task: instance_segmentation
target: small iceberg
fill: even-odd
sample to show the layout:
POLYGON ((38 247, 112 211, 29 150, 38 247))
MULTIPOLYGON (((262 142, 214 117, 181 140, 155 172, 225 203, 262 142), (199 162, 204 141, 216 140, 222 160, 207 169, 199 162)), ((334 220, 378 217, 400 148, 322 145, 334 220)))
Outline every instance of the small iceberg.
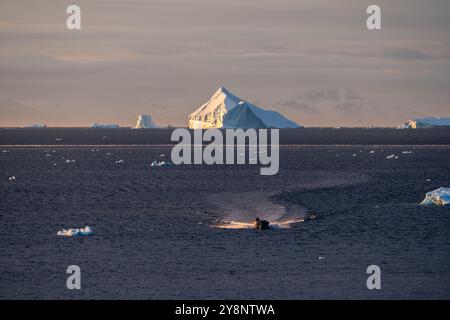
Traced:
POLYGON ((22 127, 24 128, 47 128, 47 125, 43 124, 32 124, 28 125, 22 127))
POLYGON ((421 203, 421 205, 430 205, 445 206, 449 204, 450 202, 450 188, 449 188, 442 187, 435 190, 431 191, 427 193, 425 198, 421 203))
POLYGON ((142 129, 157 128, 159 127, 155 124, 154 123, 152 117, 149 115, 142 114, 138 116, 138 119, 135 128, 138 129, 142 129))
POLYGON ((12 181, 16 180, 16 177, 15 176, 11 176, 7 179, 10 181, 12 181))
POLYGON ((95 123, 91 124, 90 128, 103 129, 119 128, 119 125, 117 124, 102 124, 95 123))
POLYGON ((398 159, 398 156, 394 155, 396 154, 392 154, 388 156, 387 155, 386 159, 398 159))
POLYGON ((75 236, 88 236, 93 235, 93 231, 91 227, 89 226, 84 227, 86 228, 77 228, 63 229, 57 232, 57 235, 60 236, 64 236, 68 237, 75 236))
POLYGON ((163 161, 159 162, 155 160, 156 161, 154 161, 149 165, 152 167, 156 167, 171 166, 171 164, 172 163, 163 161))

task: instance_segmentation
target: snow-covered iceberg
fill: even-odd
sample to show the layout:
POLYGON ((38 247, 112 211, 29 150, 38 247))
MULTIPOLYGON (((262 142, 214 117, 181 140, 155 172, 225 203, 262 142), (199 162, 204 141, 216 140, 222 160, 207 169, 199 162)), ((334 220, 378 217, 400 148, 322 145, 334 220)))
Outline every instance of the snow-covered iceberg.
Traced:
POLYGON ((445 206, 449 204, 450 202, 450 188, 449 188, 442 187, 435 190, 426 193, 425 199, 421 202, 421 205, 432 205, 445 206))
POLYGON ((240 128, 244 129, 251 128, 259 129, 264 128, 297 128, 301 126, 283 116, 277 112, 269 110, 265 110, 247 102, 241 102, 235 107, 226 113, 223 118, 223 128, 240 128))
POLYGON ((204 104, 188 116, 188 124, 189 128, 195 129, 199 129, 218 128, 222 127, 223 121, 223 117, 225 113, 235 107, 242 100, 228 91, 225 87, 221 86, 213 95, 208 102, 204 104))
POLYGON ((84 227, 86 228, 77 228, 63 229, 57 232, 57 235, 60 236, 65 236, 69 237, 74 236, 86 236, 93 235, 93 229, 89 226, 84 227))
POLYGON ((414 128, 412 129, 420 128, 441 127, 450 127, 450 118, 433 117, 429 117, 427 118, 419 118, 407 121, 405 124, 400 127, 403 128, 414 128))
POLYGON ((222 128, 295 128, 299 127, 297 124, 287 119, 275 111, 268 111, 256 106, 241 99, 233 94, 225 88, 221 86, 208 101, 188 116, 188 127, 194 129, 222 128))
POLYGON ((153 121, 151 116, 150 115, 142 114, 138 116, 138 118, 137 122, 135 126, 136 129, 144 129, 155 128, 159 128, 153 121))
POLYGON ((94 128, 119 128, 119 125, 115 124, 102 124, 94 123, 89 127, 94 128))

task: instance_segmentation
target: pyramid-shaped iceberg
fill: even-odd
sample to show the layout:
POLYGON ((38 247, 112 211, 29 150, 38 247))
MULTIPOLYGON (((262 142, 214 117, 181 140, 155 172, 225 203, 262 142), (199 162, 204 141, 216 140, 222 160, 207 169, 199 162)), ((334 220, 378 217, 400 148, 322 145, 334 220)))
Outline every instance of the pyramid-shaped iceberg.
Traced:
POLYGON ((273 111, 265 110, 241 99, 233 94, 225 88, 221 86, 206 103, 189 115, 188 120, 188 124, 189 128, 196 129, 221 128, 296 128, 301 127, 294 122, 286 118, 277 112, 273 111))

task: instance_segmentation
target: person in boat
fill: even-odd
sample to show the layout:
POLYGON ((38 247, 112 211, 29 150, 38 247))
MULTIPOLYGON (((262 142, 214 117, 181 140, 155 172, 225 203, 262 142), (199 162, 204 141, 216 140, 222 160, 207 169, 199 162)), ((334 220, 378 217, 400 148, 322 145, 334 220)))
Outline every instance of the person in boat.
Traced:
POLYGON ((266 220, 260 220, 258 216, 254 221, 254 225, 256 229, 269 229, 269 225, 270 223, 266 220))

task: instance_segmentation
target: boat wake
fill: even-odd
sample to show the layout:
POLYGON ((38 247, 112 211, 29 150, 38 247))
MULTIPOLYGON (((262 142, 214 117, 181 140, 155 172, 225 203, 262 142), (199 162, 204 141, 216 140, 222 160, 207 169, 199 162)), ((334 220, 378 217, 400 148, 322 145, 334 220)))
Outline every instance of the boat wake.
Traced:
POLYGON ((296 207, 291 207, 287 208, 279 204, 273 203, 270 199, 271 195, 263 192, 249 192, 240 194, 230 193, 223 193, 211 195, 208 200, 216 209, 224 214, 213 227, 225 229, 255 229, 254 221, 257 216, 263 220, 267 220, 270 224, 268 229, 287 229, 296 224, 302 223, 313 218, 313 216, 308 214, 304 208, 296 207))
MULTIPOLYGON (((224 229, 255 229, 255 226, 253 222, 248 222, 231 220, 229 221, 224 220, 214 225, 214 227, 224 229)), ((269 229, 286 229, 291 228, 291 226, 295 224, 302 223, 306 220, 309 220, 302 217, 292 218, 284 220, 274 221, 270 221, 269 229)))

